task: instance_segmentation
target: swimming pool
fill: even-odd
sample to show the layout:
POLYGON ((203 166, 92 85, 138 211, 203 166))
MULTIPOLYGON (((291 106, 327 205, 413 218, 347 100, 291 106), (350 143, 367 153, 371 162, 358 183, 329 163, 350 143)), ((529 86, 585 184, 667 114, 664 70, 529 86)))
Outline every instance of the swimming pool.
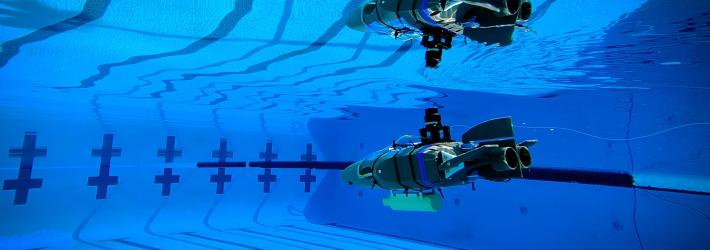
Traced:
POLYGON ((316 1, 294 0, 262 1, 0 0, 0 148, 9 154, 0 154, 0 241, 6 249, 66 248, 151 249, 290 249, 417 249, 440 248, 479 249, 702 249, 709 245, 710 171, 707 167, 710 132, 708 64, 710 3, 702 1, 637 0, 618 2, 595 0, 535 0, 529 21, 514 32, 509 46, 484 45, 456 36, 437 69, 424 67, 424 49, 417 40, 406 40, 349 29, 345 17, 363 1, 316 1), (389 191, 346 185, 337 170, 246 167, 248 162, 291 161, 355 162, 404 135, 416 135, 423 124, 423 109, 437 107, 455 139, 473 125, 492 118, 512 116, 516 139, 538 138, 532 168, 566 169, 630 174, 636 186, 652 186, 661 190, 514 179, 507 182, 481 181, 444 189, 440 212, 393 211, 382 203, 389 191), (197 168, 196 162, 244 162, 243 167, 197 168))

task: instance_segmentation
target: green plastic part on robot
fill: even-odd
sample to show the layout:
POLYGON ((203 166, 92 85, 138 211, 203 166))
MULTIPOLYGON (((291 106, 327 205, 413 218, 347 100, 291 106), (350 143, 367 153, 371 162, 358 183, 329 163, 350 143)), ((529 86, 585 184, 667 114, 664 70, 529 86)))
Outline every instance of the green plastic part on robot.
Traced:
POLYGON ((435 212, 439 210, 442 204, 442 199, 440 195, 434 194, 412 194, 406 195, 402 194, 392 195, 383 199, 383 204, 389 207, 394 210, 401 211, 412 211, 435 212))

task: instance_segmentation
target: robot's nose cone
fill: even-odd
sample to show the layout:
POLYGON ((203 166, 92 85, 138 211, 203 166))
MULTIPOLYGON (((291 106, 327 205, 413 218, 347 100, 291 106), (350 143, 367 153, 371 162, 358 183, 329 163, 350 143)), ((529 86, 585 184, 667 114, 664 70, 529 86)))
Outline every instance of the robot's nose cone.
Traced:
POLYGON ((360 166, 362 163, 362 161, 359 161, 352 164, 344 169, 341 174, 341 179, 346 183, 351 185, 355 185, 365 187, 371 187, 373 183, 372 172, 363 174, 360 173, 360 166))

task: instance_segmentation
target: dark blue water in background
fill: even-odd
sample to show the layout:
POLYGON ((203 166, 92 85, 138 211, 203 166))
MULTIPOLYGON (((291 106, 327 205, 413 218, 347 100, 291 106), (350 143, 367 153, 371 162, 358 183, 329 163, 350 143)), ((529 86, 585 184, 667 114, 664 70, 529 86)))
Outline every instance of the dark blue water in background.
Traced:
POLYGON ((415 134, 422 125, 423 108, 438 107, 456 139, 471 125, 494 117, 513 116, 517 138, 541 140, 532 150, 535 167, 631 172, 638 184, 710 192, 710 122, 709 101, 710 1, 633 0, 629 1, 573 0, 535 0, 529 31, 516 31, 513 44, 503 47, 479 45, 456 40, 438 69, 424 69, 423 50, 418 44, 348 30, 341 17, 359 2, 290 0, 262 1, 0 0, 0 150, 0 185, 0 249, 60 248, 149 249, 418 249, 441 248, 488 249, 706 249, 710 244, 710 198, 700 195, 576 184, 518 180, 502 183, 478 181, 474 190, 468 185, 445 189, 443 209, 435 213, 393 211, 381 204, 388 191, 353 187, 341 183, 337 170, 313 170, 315 181, 307 193, 302 169, 273 169, 269 192, 265 193, 266 170, 255 168, 227 169, 223 194, 216 194, 218 170, 195 168, 197 161, 211 161, 223 137, 234 161, 263 161, 268 141, 280 160, 299 161, 310 143, 318 160, 352 161, 385 146, 403 134, 415 134), (34 158, 31 174, 23 178, 39 181, 12 182, 27 174, 17 156, 26 136, 36 136, 37 147, 46 148, 46 156, 34 158), (110 170, 105 200, 88 178, 101 175, 100 151, 106 134, 112 134, 110 170), (154 176, 163 175, 166 167, 179 177, 166 197, 154 176), (166 148, 166 137, 173 136, 181 154, 169 163, 158 151, 166 148), (18 182, 33 186, 22 204, 16 204, 18 182))

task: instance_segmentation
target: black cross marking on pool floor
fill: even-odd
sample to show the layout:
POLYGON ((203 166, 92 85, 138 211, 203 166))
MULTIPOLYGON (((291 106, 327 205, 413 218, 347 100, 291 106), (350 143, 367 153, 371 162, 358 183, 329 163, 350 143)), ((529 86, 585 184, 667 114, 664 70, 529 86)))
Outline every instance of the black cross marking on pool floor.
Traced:
POLYGON ((262 159, 267 162, 270 162, 278 158, 278 154, 273 152, 273 145, 271 141, 270 141, 266 143, 266 145, 265 152, 261 152, 259 155, 259 158, 262 159))
POLYGON ((174 175, 172 174, 173 170, 172 168, 164 168, 164 172, 163 175, 156 175, 155 178, 154 182, 157 184, 162 184, 162 188, 161 195, 164 196, 169 196, 171 192, 171 184, 175 183, 179 183, 180 179, 180 175, 174 175))
POLYGON ((88 178, 88 186, 96 186, 97 188, 96 199, 106 199, 108 186, 118 184, 118 176, 110 176, 110 162, 112 157, 121 155, 121 148, 112 148, 113 138, 113 134, 104 134, 103 138, 102 149, 92 149, 92 156, 95 157, 99 156, 101 159, 99 172, 99 176, 93 176, 88 178))
MULTIPOLYGON (((310 192, 311 186, 312 183, 316 181, 316 176, 315 176, 311 174, 312 170, 311 168, 307 168, 305 169, 305 173, 306 174, 298 176, 300 177, 300 181, 304 183, 304 192, 310 192)), ((317 157, 312 151, 312 144, 308 143, 306 149, 306 153, 301 155, 301 160, 307 162, 311 162, 316 161, 317 157)))
MULTIPOLYGON (((165 167, 162 175, 155 175, 154 183, 162 185, 161 196, 169 196, 171 192, 171 185, 174 183, 179 183, 180 179, 180 175, 173 175, 173 169, 165 167)), ((172 163, 175 157, 180 157, 182 154, 182 150, 176 149, 175 144, 175 136, 167 136, 166 147, 167 148, 158 150, 158 157, 165 157, 165 163, 172 163)))
MULTIPOLYGON (((216 192, 218 194, 224 194, 224 182, 231 182, 231 175, 225 174, 225 167, 219 167, 216 175, 210 175, 210 182, 214 182, 217 183, 216 192)), ((227 140, 223 137, 220 141, 220 145, 218 150, 213 150, 212 155, 213 158, 217 158, 219 164, 226 163, 227 158, 233 158, 233 151, 228 151, 227 146, 227 140)))
POLYGON ((304 184, 304 192, 310 192, 311 188, 311 184, 315 182, 317 178, 316 177, 315 175, 312 175, 312 169, 308 168, 306 170, 305 168, 305 173, 306 174, 298 176, 300 177, 300 182, 303 182, 304 184))
POLYGON ((217 158, 219 163, 225 163, 227 158, 231 158, 233 157, 233 153, 232 151, 228 151, 227 145, 228 145, 227 141, 225 138, 221 138, 220 141, 220 145, 218 150, 213 150, 212 155, 213 158, 217 158))
POLYGON ((21 157, 20 165, 17 179, 5 180, 4 183, 3 190, 15 190, 14 205, 21 205, 27 203, 28 195, 30 189, 41 188, 43 179, 39 178, 35 179, 31 178, 33 163, 34 158, 46 156, 47 150, 43 148, 36 148, 36 132, 26 132, 25 134, 22 148, 13 148, 9 150, 9 157, 21 157))
MULTIPOLYGON (((271 182, 277 181, 277 176, 271 174, 271 168, 265 168, 264 173, 258 176, 258 182, 264 183, 263 192, 266 193, 270 193, 270 186, 271 182)), ((277 159, 278 156, 279 155, 273 152, 273 144, 269 140, 266 144, 265 152, 260 152, 259 158, 264 159, 264 162, 272 162, 272 160, 277 159)))
POLYGON ((210 182, 214 182, 217 183, 216 194, 223 194, 224 192, 224 183, 227 182, 231 182, 232 180, 232 175, 226 174, 225 173, 225 168, 218 168, 218 170, 217 174, 213 175, 210 176, 210 182))
POLYGON ((165 157, 165 163, 172 163, 175 157, 179 157, 182 156, 182 150, 178 149, 176 149, 175 144, 175 136, 169 136, 167 137, 166 148, 164 149, 159 149, 157 155, 160 157, 165 157))

